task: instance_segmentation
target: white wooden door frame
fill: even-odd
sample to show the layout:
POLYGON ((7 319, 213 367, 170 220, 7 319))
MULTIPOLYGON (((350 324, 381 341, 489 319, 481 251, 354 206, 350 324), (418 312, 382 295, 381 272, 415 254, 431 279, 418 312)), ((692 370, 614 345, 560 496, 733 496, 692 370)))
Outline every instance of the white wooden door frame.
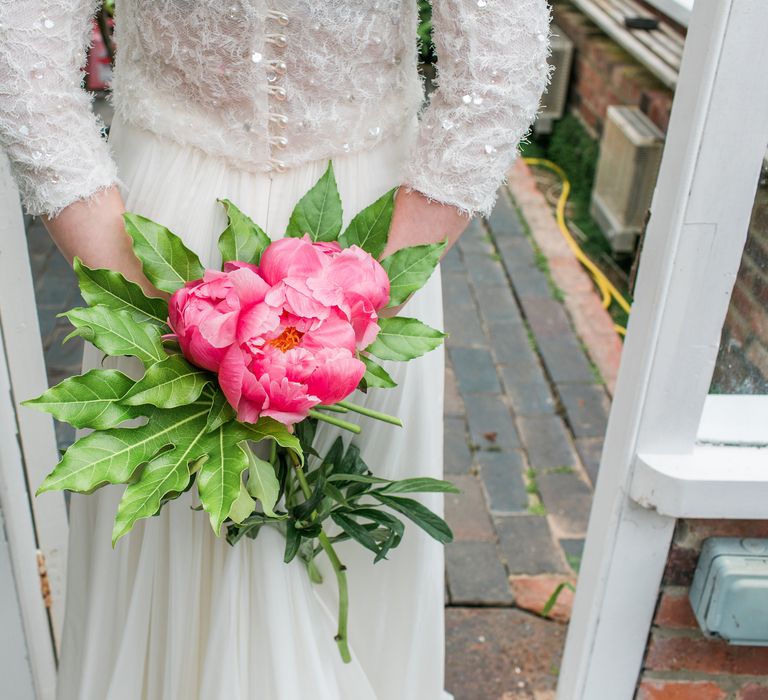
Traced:
POLYGON ((22 400, 36 396, 48 388, 33 286, 18 192, 9 170, 7 159, 0 151, 0 504, 4 514, 29 654, 38 697, 43 700, 54 697, 57 646, 63 618, 68 523, 63 495, 59 493, 36 499, 33 495, 37 487, 59 458, 51 417, 19 405, 22 400), (50 588, 50 606, 46 607, 42 599, 38 555, 42 555, 50 588))
POLYGON ((609 423, 558 689, 558 700, 630 700, 634 695, 676 517, 754 517, 757 505, 751 500, 757 487, 765 504, 766 476, 750 466, 750 451, 730 447, 726 479, 716 473, 717 447, 695 445, 732 289, 738 271, 763 156, 768 142, 768 40, 768 3, 763 0, 710 0, 696 3, 689 30, 665 148, 641 260, 635 298, 609 423), (756 507, 742 510, 746 498, 756 507), (669 498, 669 488, 675 489, 678 498, 669 498))

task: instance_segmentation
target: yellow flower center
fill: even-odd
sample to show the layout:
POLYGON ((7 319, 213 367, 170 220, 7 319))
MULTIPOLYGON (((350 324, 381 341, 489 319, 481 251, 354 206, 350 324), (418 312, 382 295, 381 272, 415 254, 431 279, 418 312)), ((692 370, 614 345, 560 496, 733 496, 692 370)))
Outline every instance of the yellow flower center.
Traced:
POLYGON ((298 346, 304 333, 298 331, 295 327, 287 327, 278 337, 267 342, 284 353, 298 346))

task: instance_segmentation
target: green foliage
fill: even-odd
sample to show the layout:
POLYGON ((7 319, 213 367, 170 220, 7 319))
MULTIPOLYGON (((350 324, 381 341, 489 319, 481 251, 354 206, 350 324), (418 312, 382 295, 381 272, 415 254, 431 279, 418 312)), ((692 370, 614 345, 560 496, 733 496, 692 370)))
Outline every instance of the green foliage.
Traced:
POLYGON ((432 8, 430 0, 419 0, 418 4, 419 14, 418 36, 419 42, 419 55, 421 63, 432 63, 435 59, 435 54, 434 45, 432 39, 432 8))
POLYGON ((385 270, 390 280, 390 307, 397 306, 405 302, 411 294, 424 286, 438 264, 447 245, 447 240, 439 243, 414 246, 400 249, 380 262, 385 270))
POLYGON ((218 200, 225 208, 228 218, 228 225, 219 238, 218 245, 222 258, 222 262, 233 261, 241 261, 257 265, 265 248, 270 244, 270 240, 266 233, 254 222, 227 199, 222 199, 218 200))
POLYGON ((382 253, 387 242, 394 206, 394 199, 397 188, 393 188, 373 203, 361 211, 353 218, 348 227, 339 238, 339 242, 344 248, 353 245, 357 245, 377 259, 382 253))
POLYGON ((387 360, 408 361, 436 348, 440 345, 445 334, 428 326, 417 319, 405 317, 380 318, 379 323, 381 329, 376 339, 366 350, 380 359, 387 360))
POLYGON ((122 402, 130 406, 148 404, 161 408, 172 408, 189 404, 197 400, 206 386, 211 380, 211 374, 192 365, 181 355, 171 355, 149 367, 144 376, 122 397, 122 402))
POLYGON ((363 377, 362 382, 365 388, 371 387, 380 388, 394 388, 397 384, 383 367, 366 356, 359 357, 365 365, 366 371, 363 377))
POLYGON ((308 233, 313 242, 322 241, 336 241, 340 234, 342 225, 342 206, 331 162, 330 160, 326 171, 312 188, 299 201, 292 212, 286 232, 286 236, 293 237, 301 237, 308 233))

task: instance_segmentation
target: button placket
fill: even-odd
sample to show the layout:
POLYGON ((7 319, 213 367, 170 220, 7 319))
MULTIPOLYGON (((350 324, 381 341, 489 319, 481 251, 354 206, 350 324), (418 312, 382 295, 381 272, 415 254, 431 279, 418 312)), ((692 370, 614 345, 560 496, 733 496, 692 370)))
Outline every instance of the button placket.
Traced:
MULTIPOLYGON (((266 61, 266 88, 269 99, 284 103, 287 99, 287 93, 285 87, 276 83, 281 81, 287 70, 286 63, 279 58, 271 58, 266 61)), ((265 35, 265 42, 281 50, 285 48, 288 42, 286 35, 280 32, 270 32, 265 35)), ((279 112, 269 111, 268 116, 268 128, 284 129, 288 122, 287 116, 279 112)), ((266 18, 280 27, 288 26, 290 19, 286 13, 276 10, 267 10, 266 18)), ((284 150, 288 144, 288 139, 283 135, 270 135, 268 141, 270 148, 270 152, 275 149, 284 150)), ((286 171, 286 165, 283 161, 270 156, 269 163, 269 169, 280 173, 286 171)))

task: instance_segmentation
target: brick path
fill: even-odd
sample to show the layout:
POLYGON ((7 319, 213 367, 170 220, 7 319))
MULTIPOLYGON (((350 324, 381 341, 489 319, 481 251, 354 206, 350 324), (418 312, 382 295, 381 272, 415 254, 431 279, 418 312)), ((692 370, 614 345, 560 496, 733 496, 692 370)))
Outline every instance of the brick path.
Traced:
MULTIPOLYGON (((457 538, 446 551, 447 609, 447 685, 458 700, 546 700, 553 697, 565 630, 562 623, 536 616, 560 580, 573 580, 579 563, 608 410, 608 395, 571 325, 562 303, 562 295, 548 275, 546 259, 537 249, 504 191, 489 221, 475 221, 443 263, 448 359, 446 370, 445 437, 447 475, 463 492, 446 500, 446 514, 457 538)), ((28 235, 50 383, 79 371, 83 342, 76 338, 62 345, 69 324, 55 314, 79 303, 73 275, 38 221, 28 235)), ((565 590, 551 616, 561 619, 567 617, 570 592, 565 590)), ((68 426, 56 426, 61 448, 75 437, 68 426)))

